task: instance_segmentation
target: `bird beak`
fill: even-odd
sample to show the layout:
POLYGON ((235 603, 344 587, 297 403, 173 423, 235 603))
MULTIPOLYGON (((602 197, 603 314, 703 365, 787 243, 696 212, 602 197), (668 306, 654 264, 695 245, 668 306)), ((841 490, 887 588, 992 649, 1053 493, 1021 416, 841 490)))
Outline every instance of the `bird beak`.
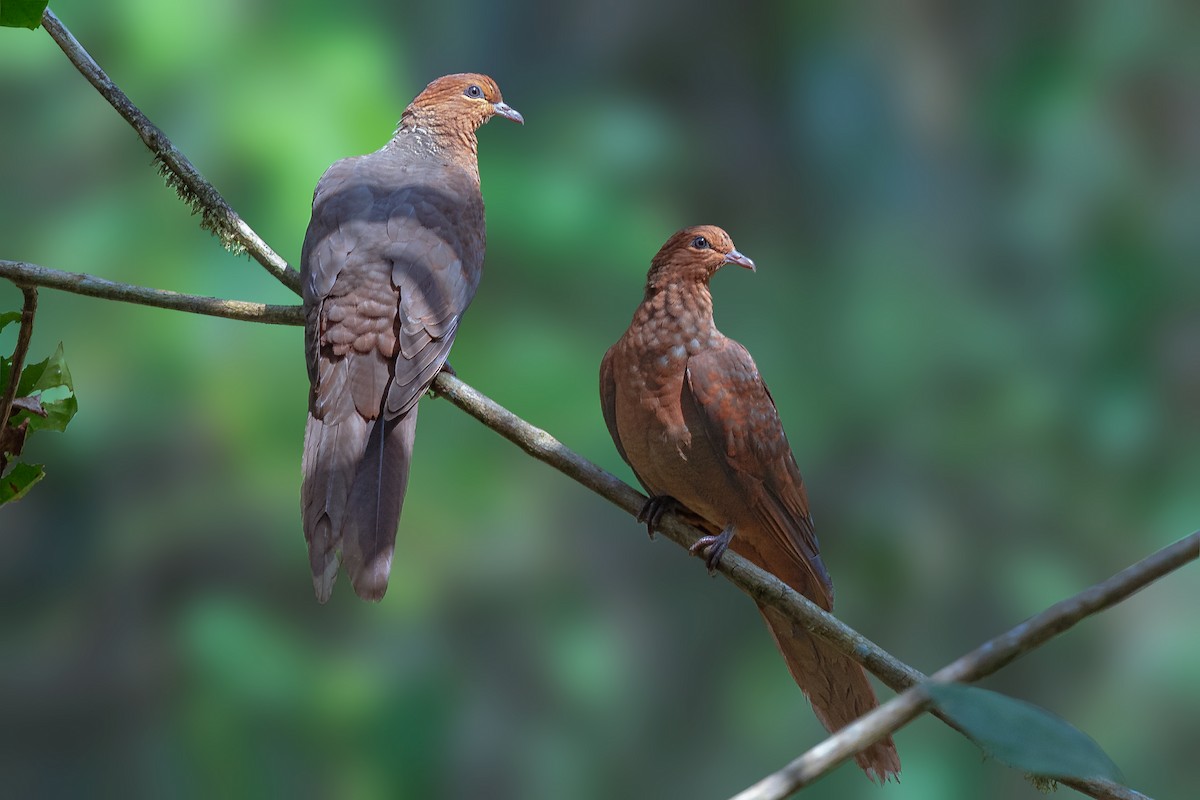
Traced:
POLYGON ((517 111, 503 102, 498 102, 493 105, 493 109, 495 114, 506 118, 521 124, 524 124, 523 116, 517 111))
POLYGON ((724 263, 735 264, 744 268, 751 270, 752 272, 756 271, 755 263, 748 257, 744 255, 735 249, 726 254, 724 258, 724 263))

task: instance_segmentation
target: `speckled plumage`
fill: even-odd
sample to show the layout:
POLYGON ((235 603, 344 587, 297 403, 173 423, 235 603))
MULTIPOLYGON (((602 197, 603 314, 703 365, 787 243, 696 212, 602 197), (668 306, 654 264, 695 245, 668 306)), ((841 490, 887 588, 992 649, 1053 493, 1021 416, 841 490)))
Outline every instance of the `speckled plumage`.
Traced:
POLYGON ((340 564, 348 572, 356 592, 365 599, 379 600, 386 590, 399 517, 407 484, 419 400, 445 362, 462 315, 473 297, 481 275, 485 245, 484 207, 479 183, 476 130, 495 114, 523 121, 502 99, 494 80, 484 75, 458 74, 436 79, 408 106, 392 139, 378 152, 337 161, 322 176, 314 192, 313 211, 301 254, 306 356, 311 387, 303 457, 302 514, 316 594, 321 603, 328 599, 340 564))
MULTIPOLYGON (((709 278, 727 262, 753 268, 753 263, 735 250, 728 233, 714 226, 697 226, 674 233, 653 259, 643 299, 627 332, 607 351, 600 368, 600 392, 605 421, 619 452, 656 503, 668 497, 724 535, 708 537, 706 555, 718 559, 725 545, 769 571, 827 610, 832 609, 834 587, 820 556, 803 482, 772 399, 747 349, 720 333, 714 324, 709 278)), ((820 721, 831 731, 840 729, 878 704, 861 666, 769 607, 759 606, 795 681, 809 698, 820 721)), ((890 737, 856 757, 868 775, 883 780, 897 773, 901 765, 890 737)))

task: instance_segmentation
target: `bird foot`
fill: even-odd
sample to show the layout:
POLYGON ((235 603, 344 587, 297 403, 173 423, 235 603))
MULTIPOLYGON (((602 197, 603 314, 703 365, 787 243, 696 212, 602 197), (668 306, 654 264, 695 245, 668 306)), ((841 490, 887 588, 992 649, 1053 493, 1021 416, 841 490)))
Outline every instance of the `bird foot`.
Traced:
POLYGON ((636 517, 637 521, 646 524, 649 537, 653 540, 656 529, 665 513, 678 510, 682 507, 674 498, 666 495, 658 495, 649 498, 636 517))
POLYGON ((734 529, 732 525, 722 530, 720 534, 700 537, 689 549, 690 554, 705 558, 706 565, 710 574, 714 574, 734 535, 734 529))

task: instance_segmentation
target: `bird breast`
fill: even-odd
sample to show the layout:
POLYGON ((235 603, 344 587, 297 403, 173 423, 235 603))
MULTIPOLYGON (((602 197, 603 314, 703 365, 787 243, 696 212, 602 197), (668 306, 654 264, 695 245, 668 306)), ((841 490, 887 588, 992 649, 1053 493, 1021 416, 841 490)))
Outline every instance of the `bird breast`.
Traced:
POLYGON ((655 494, 669 494, 681 500, 691 483, 685 476, 698 461, 708 458, 706 438, 699 453, 680 400, 685 390, 686 373, 689 357, 720 343, 721 335, 712 325, 711 314, 681 313, 680 298, 650 297, 639 307, 634 320, 615 352, 613 367, 617 392, 615 413, 622 443, 630 462, 655 494))

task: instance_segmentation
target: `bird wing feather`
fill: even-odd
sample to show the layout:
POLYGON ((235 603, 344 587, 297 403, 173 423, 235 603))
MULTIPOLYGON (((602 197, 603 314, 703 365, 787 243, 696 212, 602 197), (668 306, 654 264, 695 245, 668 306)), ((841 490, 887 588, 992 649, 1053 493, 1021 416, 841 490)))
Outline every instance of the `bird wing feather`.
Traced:
POLYGON ((602 360, 600 368, 600 394, 602 414, 608 430, 621 458, 628 464, 629 459, 622 444, 617 422, 616 405, 616 384, 613 372, 613 365, 614 353, 618 345, 614 345, 606 353, 602 360))
POLYGON ((787 555, 806 585, 796 587, 828 608, 832 603, 832 582, 819 554, 819 548, 802 481, 775 405, 748 351, 736 341, 725 339, 721 345, 689 356, 682 401, 693 405, 694 412, 732 482, 741 487, 757 521, 770 535, 774 547, 787 555))
POLYGON ((635 477, 650 497, 656 496, 656 492, 639 472, 628 456, 622 441, 617 420, 617 389, 613 363, 618 349, 623 343, 619 342, 607 351, 601 363, 600 374, 600 391, 602 414, 611 437, 620 456, 630 467, 635 477))

